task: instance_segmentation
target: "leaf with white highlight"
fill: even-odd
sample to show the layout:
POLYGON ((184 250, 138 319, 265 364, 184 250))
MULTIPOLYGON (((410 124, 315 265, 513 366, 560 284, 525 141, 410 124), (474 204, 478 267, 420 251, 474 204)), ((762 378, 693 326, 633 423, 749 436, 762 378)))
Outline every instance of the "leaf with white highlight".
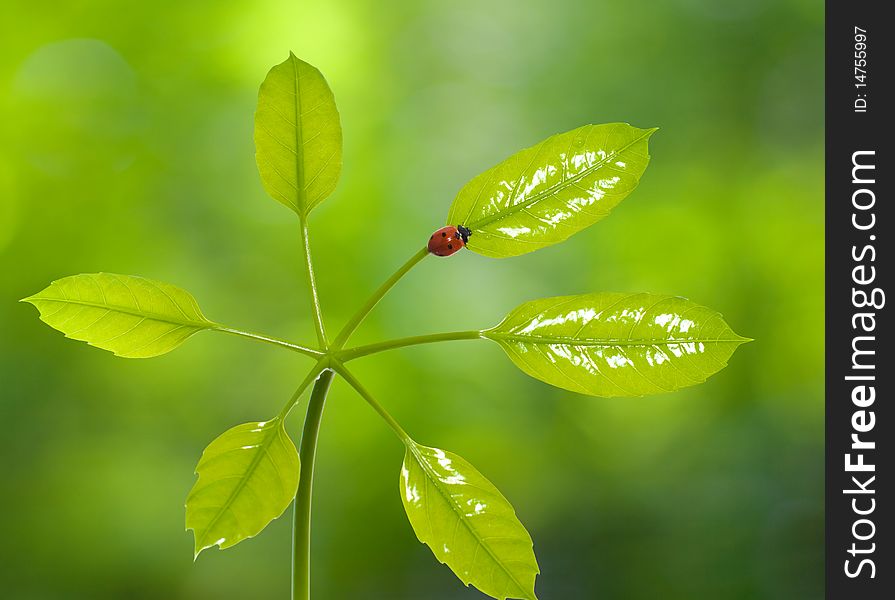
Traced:
POLYGON ((749 340, 734 333, 719 313, 680 297, 651 294, 595 293, 582 295, 548 298, 524 303, 515 309, 496 327, 482 332, 483 336, 496 341, 518 367, 530 375, 547 383, 575 392, 603 397, 644 395, 671 391, 700 383, 726 366, 728 360, 739 345, 749 340))
POLYGON ((212 442, 204 451, 196 469, 198 478, 186 501, 186 528, 194 531, 196 557, 203 550, 215 545, 225 549, 256 535, 266 527, 268 523, 282 514, 295 496, 298 484, 300 469, 298 454, 280 419, 276 418, 269 421, 243 424, 227 430, 212 442))
POLYGON ((401 494, 406 513, 419 540, 429 546, 439 561, 448 565, 464 584, 474 586, 489 596, 502 600, 507 598, 536 600, 534 585, 539 570, 533 550, 531 538, 516 516, 513 508, 492 483, 461 457, 445 451, 420 445, 409 439, 401 475, 401 494))
POLYGON ((521 151, 469 181, 460 191, 451 205, 447 225, 463 225, 472 232, 466 247, 484 256, 505 257, 520 255, 560 242, 603 218, 636 187, 649 162, 648 140, 657 129, 639 129, 623 122, 600 125, 588 125, 550 137, 539 144, 521 151))

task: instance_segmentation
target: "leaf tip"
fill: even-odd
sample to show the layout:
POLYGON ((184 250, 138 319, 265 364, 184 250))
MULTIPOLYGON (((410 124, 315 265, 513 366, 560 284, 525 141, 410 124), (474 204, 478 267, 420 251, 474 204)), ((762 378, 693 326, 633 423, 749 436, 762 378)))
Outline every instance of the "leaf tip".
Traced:
POLYGON ((196 562, 200 554, 205 550, 213 547, 216 545, 220 547, 220 545, 223 541, 223 539, 211 544, 202 544, 200 540, 206 538, 199 536, 195 530, 193 530, 194 536, 194 556, 193 560, 196 562))
POLYGON ((732 340, 738 344, 743 344, 755 341, 753 338, 749 337, 742 336, 737 333, 733 331, 728 327, 734 339, 732 340))
POLYGON ((194 543, 193 560, 195 564, 199 556, 205 547, 201 546, 199 542, 199 538, 195 530, 187 526, 186 529, 188 531, 193 531, 194 539, 194 543))

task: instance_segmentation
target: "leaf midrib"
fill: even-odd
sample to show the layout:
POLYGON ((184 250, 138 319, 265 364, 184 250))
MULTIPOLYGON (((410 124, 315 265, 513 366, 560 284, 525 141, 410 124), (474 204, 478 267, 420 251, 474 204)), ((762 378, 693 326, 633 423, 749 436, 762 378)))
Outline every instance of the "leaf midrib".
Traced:
MULTIPOLYGON (((471 229, 480 229, 496 221, 502 220, 523 209, 527 208, 567 187, 604 166, 610 161, 644 138, 648 138, 655 130, 650 129, 627 144, 618 149, 599 162, 585 169, 581 172, 550 187, 532 196, 528 200, 513 205, 498 213, 464 225, 471 229)), ((518 177, 525 176, 524 171, 518 177)))
POLYGON ((26 299, 29 302, 37 301, 62 303, 103 309, 162 322, 175 324, 199 329, 212 328, 220 325, 207 320, 203 321, 195 321, 178 319, 159 314, 120 306, 82 300, 55 298, 39 296, 33 296, 26 299))
POLYGON ((616 339, 610 338, 579 338, 559 336, 536 336, 513 334, 506 334, 494 332, 483 331, 482 335, 495 341, 504 340, 524 342, 538 344, 556 344, 580 346, 631 346, 664 345, 688 343, 744 343, 747 339, 705 338, 670 339, 656 338, 616 339))
POLYGON ((291 55, 291 63, 293 68, 295 99, 295 137, 296 149, 295 154, 296 176, 296 197, 300 214, 304 217, 308 211, 307 204, 306 192, 304 188, 304 141, 302 121, 301 100, 301 93, 299 81, 299 70, 298 59, 293 55, 291 55))
POLYGON ((240 480, 225 502, 219 508, 215 515, 205 528, 201 538, 205 543, 208 534, 218 522, 223 514, 230 508, 235 500, 248 483, 257 468, 272 442, 278 436, 281 425, 277 417, 267 422, 269 423, 276 421, 276 424, 269 430, 262 441, 254 448, 258 450, 242 476, 238 476, 240 480))
POLYGON ((464 526, 477 541, 480 547, 483 547, 492 559, 509 577, 525 597, 529 597, 526 591, 526 587, 522 585, 515 575, 505 567, 503 562, 496 557, 490 547, 484 543, 483 539, 479 535, 466 521, 462 512, 454 503, 450 494, 441 486, 440 481, 436 474, 432 471, 417 449, 415 442, 410 441, 409 448, 417 462, 446 502, 457 516, 458 522, 462 522, 464 526))

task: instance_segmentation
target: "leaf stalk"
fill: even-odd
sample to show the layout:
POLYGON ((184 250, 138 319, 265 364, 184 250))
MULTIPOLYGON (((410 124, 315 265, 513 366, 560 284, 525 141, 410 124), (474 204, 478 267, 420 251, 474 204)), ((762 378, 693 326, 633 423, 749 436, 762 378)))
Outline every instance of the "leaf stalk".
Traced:
POLYGON ((300 235, 305 261, 305 274, 311 297, 315 329, 318 341, 321 348, 326 349, 328 345, 323 318, 311 252, 309 234, 306 216, 300 219, 300 235))
POLYGON ((333 356, 341 362, 347 362, 358 358, 385 351, 409 346, 434 343, 438 342, 479 339, 483 337, 481 332, 477 330, 452 332, 405 337, 372 344, 354 347, 336 352, 333 356))
POLYGON ((375 399, 342 363, 335 361, 332 365, 336 372, 350 385, 355 389, 358 393, 386 422, 399 439, 406 445, 412 441, 410 437, 406 432, 381 404, 375 400, 375 399))
POLYGON ((222 332, 275 345, 280 347, 284 347, 299 353, 316 358, 321 358, 326 355, 324 352, 294 343, 264 335, 223 326, 215 326, 213 330, 222 332))
POLYGON ((394 285, 417 264, 429 255, 428 249, 424 247, 417 252, 372 294, 365 303, 352 317, 338 334, 333 343, 332 347, 337 350, 341 349, 350 336, 357 328, 369 313, 394 285))

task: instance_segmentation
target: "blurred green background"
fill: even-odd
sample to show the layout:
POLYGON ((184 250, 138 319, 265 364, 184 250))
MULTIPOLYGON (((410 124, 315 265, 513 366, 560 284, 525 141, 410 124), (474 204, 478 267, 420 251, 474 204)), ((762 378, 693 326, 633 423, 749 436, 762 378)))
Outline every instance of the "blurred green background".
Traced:
MULTIPOLYGON (((675 293, 719 310, 737 332, 758 340, 739 349, 727 368, 702 386, 654 398, 605 400, 553 389, 519 373, 494 344, 465 342, 405 349, 357 361, 356 373, 417 439, 464 455, 503 490, 532 534, 541 568, 538 591, 543 599, 820 598, 823 588, 823 263, 823 16, 821 3, 808 0, 542 1, 293 2, 284 0, 129 3, 99 1, 44 4, 14 0, 5 4, 0 33, 0 403, 3 492, 0 496, 0 596, 17 599, 202 599, 287 598, 291 510, 258 537, 225 552, 209 551, 192 564, 192 535, 183 530, 183 505, 201 449, 226 427, 274 415, 311 363, 300 355, 226 336, 199 335, 172 354, 151 360, 124 360, 67 339, 40 322, 33 307, 15 302, 64 275, 102 270, 157 278, 189 289, 213 320, 297 340, 313 340, 293 213, 264 195, 253 160, 252 121, 257 88, 269 68, 293 52, 322 69, 337 96, 345 137, 344 171, 338 189, 312 216, 312 236, 328 327, 336 329, 371 291, 442 224, 453 195, 469 178, 524 146, 585 123, 620 121, 662 129, 651 141, 652 163, 637 191, 606 220, 561 245, 515 259, 491 260, 469 253, 423 263, 382 303, 353 340, 367 343, 391 336, 490 326, 524 299, 601 290, 675 293)), ((313 582, 316 600, 481 598, 463 585, 415 539, 398 498, 401 446, 374 413, 342 383, 335 384, 325 415, 315 491, 313 582)), ((289 427, 297 435, 302 411, 297 410, 289 427)))

